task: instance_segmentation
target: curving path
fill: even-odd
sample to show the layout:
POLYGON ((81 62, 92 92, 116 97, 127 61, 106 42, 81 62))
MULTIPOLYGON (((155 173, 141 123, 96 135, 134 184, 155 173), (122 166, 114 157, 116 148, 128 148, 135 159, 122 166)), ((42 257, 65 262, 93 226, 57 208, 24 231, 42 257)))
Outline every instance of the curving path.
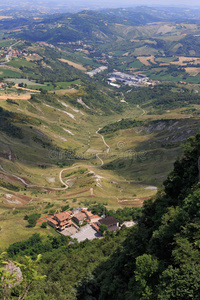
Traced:
MULTIPOLYGON (((22 178, 7 171, 0 165, 0 170, 1 170, 5 173, 19 180, 24 185, 28 188, 49 189, 47 190, 58 191, 65 190, 69 188, 69 186, 62 178, 62 176, 63 172, 68 170, 73 169, 80 167, 84 167, 88 168, 89 166, 81 164, 82 165, 77 165, 73 167, 70 167, 62 169, 59 174, 59 180, 62 185, 64 185, 64 187, 62 188, 55 188, 43 186, 41 186, 30 184, 25 180, 22 178)), ((101 128, 100 128, 95 132, 99 135, 100 135, 103 141, 107 148, 107 152, 108 154, 110 150, 110 146, 106 143, 103 135, 98 132, 101 128)), ((96 157, 100 160, 101 164, 100 166, 91 166, 89 167, 96 168, 101 167, 104 165, 104 161, 100 158, 98 154, 96 154, 96 157)), ((91 173, 92 172, 97 176, 93 171, 88 169, 91 173)))
POLYGON ((138 105, 137 104, 137 108, 141 109, 143 112, 141 115, 141 116, 147 113, 146 112, 144 109, 143 109, 138 105))
POLYGON ((105 144, 107 148, 107 152, 108 154, 110 150, 110 146, 106 143, 103 135, 98 132, 103 128, 99 128, 96 132, 96 134, 100 135, 102 139, 104 144, 105 144))

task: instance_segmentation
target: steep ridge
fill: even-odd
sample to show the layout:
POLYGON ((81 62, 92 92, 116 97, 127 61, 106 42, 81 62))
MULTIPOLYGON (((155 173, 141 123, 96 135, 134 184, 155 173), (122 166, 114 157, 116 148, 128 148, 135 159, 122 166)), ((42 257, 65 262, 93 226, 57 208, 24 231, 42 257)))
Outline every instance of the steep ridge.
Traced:
MULTIPOLYGON (((200 133, 196 136, 189 139, 185 146, 185 150, 182 158, 174 164, 174 169, 169 175, 167 179, 164 183, 164 189, 158 194, 156 198, 145 203, 144 208, 144 213, 137 226, 134 227, 126 240, 111 256, 105 263, 99 265, 94 273, 95 275, 96 284, 90 284, 90 293, 93 288, 95 298, 100 300, 107 299, 173 299, 198 299, 199 295, 199 285, 200 271, 199 264, 200 260, 199 243, 200 232, 199 227, 199 213, 200 189, 198 181, 198 162, 200 154, 200 133)), ((84 293, 79 293, 78 299, 86 299, 87 295, 87 287, 84 293)))

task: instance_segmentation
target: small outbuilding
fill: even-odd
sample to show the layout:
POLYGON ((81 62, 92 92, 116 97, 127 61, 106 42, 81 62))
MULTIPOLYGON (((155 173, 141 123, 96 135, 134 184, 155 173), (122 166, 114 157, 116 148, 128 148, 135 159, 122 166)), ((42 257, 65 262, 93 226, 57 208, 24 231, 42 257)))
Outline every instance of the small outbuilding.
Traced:
POLYGON ((97 223, 99 226, 103 224, 107 226, 109 231, 114 231, 118 229, 119 227, 119 222, 112 216, 108 216, 108 217, 100 219, 97 223))

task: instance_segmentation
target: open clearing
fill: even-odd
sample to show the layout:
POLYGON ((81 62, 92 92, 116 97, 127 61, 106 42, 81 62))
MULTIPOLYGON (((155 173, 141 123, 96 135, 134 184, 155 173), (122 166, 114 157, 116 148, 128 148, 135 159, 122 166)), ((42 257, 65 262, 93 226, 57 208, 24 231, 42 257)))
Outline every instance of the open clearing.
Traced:
POLYGON ((31 96, 31 94, 20 94, 22 95, 14 94, 3 94, 5 95, 0 95, 0 100, 5 100, 9 99, 16 100, 30 100, 31 96))
POLYGON ((25 58, 27 61, 37 61, 42 59, 42 57, 38 55, 39 56, 35 56, 31 55, 25 58))
POLYGON ((58 59, 61 61, 70 65, 70 66, 74 66, 73 67, 82 71, 86 71, 87 69, 80 64, 76 63, 73 62, 65 59, 58 59))
POLYGON ((188 63, 193 64, 199 64, 200 62, 200 58, 196 57, 189 57, 181 56, 177 58, 180 60, 176 61, 170 63, 176 65, 187 65, 188 63))
POLYGON ((153 56, 138 56, 137 59, 142 63, 147 66, 150 66, 151 65, 150 62, 154 64, 156 64, 155 59, 155 57, 153 56))
POLYGON ((62 89, 53 91, 51 92, 55 92, 55 94, 59 95, 72 94, 77 92, 77 90, 73 88, 71 89, 62 89))
POLYGON ((200 68, 191 67, 187 67, 186 69, 185 67, 185 71, 191 75, 189 76, 195 76, 200 73, 200 68))

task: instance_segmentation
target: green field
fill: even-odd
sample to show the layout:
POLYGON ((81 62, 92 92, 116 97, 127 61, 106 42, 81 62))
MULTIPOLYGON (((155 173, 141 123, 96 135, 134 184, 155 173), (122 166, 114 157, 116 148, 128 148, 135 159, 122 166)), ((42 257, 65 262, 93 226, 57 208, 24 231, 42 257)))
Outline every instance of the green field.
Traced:
POLYGON ((0 67, 0 77, 3 78, 14 78, 12 77, 18 78, 22 76, 22 73, 16 71, 3 69, 0 67))
POLYGON ((97 67, 96 68, 101 66, 101 64, 94 61, 85 54, 80 52, 76 52, 70 53, 72 52, 68 52, 64 51, 66 52, 62 52, 62 57, 75 63, 77 63, 81 64, 86 67, 86 66, 95 67, 97 67))
POLYGON ((158 57, 154 59, 156 60, 154 61, 161 63, 170 63, 177 60, 177 57, 158 57))
POLYGON ((35 64, 24 59, 13 59, 8 63, 6 64, 17 68, 21 67, 25 67, 24 66, 28 68, 34 68, 35 66, 35 64))
POLYGON ((128 65, 129 67, 134 68, 140 69, 143 65, 139 60, 137 60, 133 62, 128 65))
POLYGON ((36 83, 32 84, 29 80, 29 85, 28 83, 27 88, 39 90, 41 88, 47 91, 51 91, 61 89, 65 89, 72 85, 77 85, 81 84, 81 80, 79 79, 74 81, 68 82, 57 82, 56 81, 55 86, 50 83, 46 82, 43 84, 38 84, 36 83))
POLYGON ((22 83, 33 86, 37 85, 38 86, 44 86, 41 84, 39 84, 34 81, 31 81, 27 79, 23 78, 17 79, 19 78, 4 78, 5 81, 8 81, 6 80, 13 82, 17 84, 22 83))
POLYGON ((0 47, 7 47, 15 43, 15 41, 13 40, 0 40, 0 47))

